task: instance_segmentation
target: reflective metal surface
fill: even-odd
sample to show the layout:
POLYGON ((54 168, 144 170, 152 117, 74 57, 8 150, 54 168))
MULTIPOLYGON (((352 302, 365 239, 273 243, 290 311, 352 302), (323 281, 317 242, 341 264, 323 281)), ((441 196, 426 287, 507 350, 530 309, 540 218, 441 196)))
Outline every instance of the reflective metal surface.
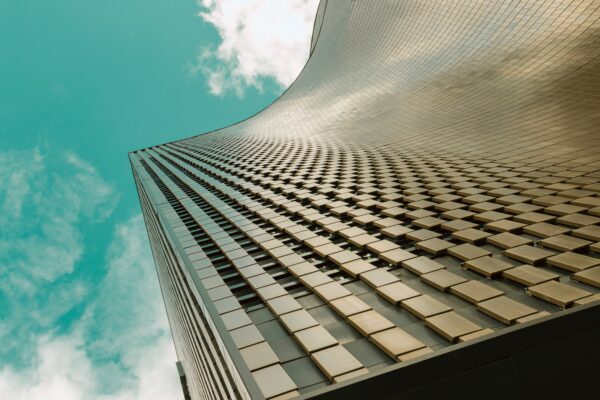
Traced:
POLYGON ((454 345, 503 332, 507 326, 543 320, 599 299, 600 280, 600 1, 382 1, 321 1, 316 19, 309 61, 295 83, 272 105, 250 119, 217 131, 130 154, 178 352, 192 398, 289 398, 351 379, 368 379, 371 372, 391 370, 406 362, 431 357, 454 345))

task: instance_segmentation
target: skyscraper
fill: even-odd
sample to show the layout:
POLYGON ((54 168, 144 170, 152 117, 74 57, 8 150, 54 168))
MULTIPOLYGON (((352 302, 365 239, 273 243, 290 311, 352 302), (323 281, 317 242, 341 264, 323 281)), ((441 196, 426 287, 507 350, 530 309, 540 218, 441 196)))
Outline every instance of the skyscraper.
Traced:
POLYGON ((315 21, 310 58, 294 84, 266 110, 236 125, 183 140, 132 152, 130 157, 186 388, 191 399, 310 398, 349 398, 532 397, 548 393, 571 394, 594 387, 594 370, 587 366, 600 360, 600 182, 600 0, 478 1, 474 0, 332 1, 321 1, 315 21))

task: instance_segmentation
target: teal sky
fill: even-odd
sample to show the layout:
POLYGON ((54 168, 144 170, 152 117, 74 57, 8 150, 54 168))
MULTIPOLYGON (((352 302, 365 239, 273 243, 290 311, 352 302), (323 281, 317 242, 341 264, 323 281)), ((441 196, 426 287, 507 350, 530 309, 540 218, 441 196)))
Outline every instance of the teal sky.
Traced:
MULTIPOLYGON (((173 351, 149 250, 127 156, 128 151, 183 138, 231 124, 249 116, 273 102, 298 71, 282 71, 277 62, 277 51, 299 53, 295 47, 308 41, 315 1, 298 1, 308 10, 300 22, 295 14, 289 20, 302 26, 284 49, 267 47, 267 61, 252 75, 239 74, 235 56, 219 54, 218 47, 228 40, 228 33, 242 34, 230 40, 243 52, 257 44, 233 23, 234 29, 197 15, 203 10, 218 15, 220 2, 207 1, 204 8, 194 1, 148 0, 93 1, 75 0, 41 1, 0 0, 0 209, 0 343, 0 398, 23 399, 151 399, 178 398, 173 351)), ((253 39, 274 35, 278 32, 263 32, 253 39)), ((228 21, 225 7, 220 14, 228 21)))

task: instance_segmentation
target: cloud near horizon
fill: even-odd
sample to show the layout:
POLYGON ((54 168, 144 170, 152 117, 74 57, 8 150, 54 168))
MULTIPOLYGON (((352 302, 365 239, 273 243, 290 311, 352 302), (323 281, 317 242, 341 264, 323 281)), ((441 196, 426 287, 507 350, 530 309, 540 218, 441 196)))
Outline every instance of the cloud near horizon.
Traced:
POLYGON ((206 47, 201 50, 192 72, 204 74, 211 94, 222 96, 228 93, 233 93, 239 97, 243 97, 245 90, 252 86, 261 92, 265 79, 272 79, 282 88, 288 87, 298 75, 306 62, 309 54, 311 33, 319 0, 199 0, 202 11, 198 15, 205 21, 213 25, 221 38, 221 44, 215 48, 206 47))

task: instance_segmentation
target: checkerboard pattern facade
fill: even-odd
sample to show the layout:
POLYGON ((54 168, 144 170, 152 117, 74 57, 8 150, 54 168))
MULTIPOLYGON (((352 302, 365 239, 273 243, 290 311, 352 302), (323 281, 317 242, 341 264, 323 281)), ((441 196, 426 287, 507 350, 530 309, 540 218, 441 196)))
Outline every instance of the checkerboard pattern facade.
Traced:
POLYGON ((436 351, 600 299, 600 0, 567 1, 331 1, 321 1, 316 18, 310 58, 298 79, 275 103, 254 117, 221 130, 129 153, 178 354, 192 399, 286 399, 427 355, 434 356, 436 351))

